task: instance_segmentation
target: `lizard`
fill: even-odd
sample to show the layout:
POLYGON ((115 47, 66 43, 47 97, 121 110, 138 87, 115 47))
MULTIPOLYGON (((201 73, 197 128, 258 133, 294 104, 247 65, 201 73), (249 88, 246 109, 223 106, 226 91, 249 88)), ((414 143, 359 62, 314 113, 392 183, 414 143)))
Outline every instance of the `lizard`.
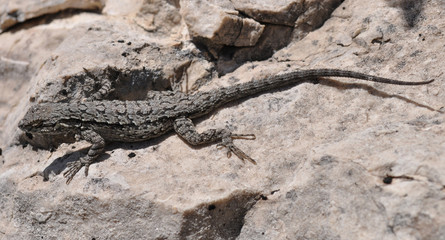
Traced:
POLYGON ((229 102, 282 87, 296 85, 307 80, 322 77, 344 77, 388 84, 405 85, 418 85, 429 84, 435 80, 411 82, 390 79, 352 71, 335 69, 309 69, 307 70, 298 70, 261 79, 219 88, 213 90, 187 94, 181 92, 165 91, 150 91, 146 100, 133 101, 107 100, 73 101, 69 102, 49 102, 39 103, 31 106, 19 124, 19 128, 28 134, 40 134, 47 137, 56 134, 63 134, 71 137, 75 136, 77 140, 85 140, 91 144, 86 155, 75 161, 66 163, 67 170, 63 174, 67 179, 65 184, 69 184, 79 170, 83 167, 85 168, 85 176, 88 176, 89 166, 103 153, 106 142, 138 142, 158 137, 173 130, 190 145, 200 145, 218 142, 217 146, 227 148, 227 156, 230 157, 232 153, 242 160, 247 160, 256 165, 256 161, 234 145, 233 139, 255 139, 255 134, 235 134, 225 128, 205 130, 199 134, 191 120, 206 115, 229 102))

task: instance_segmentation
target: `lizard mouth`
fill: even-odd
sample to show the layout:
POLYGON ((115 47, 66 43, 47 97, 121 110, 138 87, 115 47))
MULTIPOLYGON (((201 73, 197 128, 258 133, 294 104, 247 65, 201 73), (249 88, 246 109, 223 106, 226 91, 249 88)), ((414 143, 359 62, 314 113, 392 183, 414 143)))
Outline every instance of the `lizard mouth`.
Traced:
POLYGON ((26 130, 26 126, 23 120, 21 120, 18 125, 19 128, 23 130, 26 130))
MULTIPOLYGON (((31 132, 34 130, 32 129, 37 129, 42 128, 44 122, 40 121, 25 122, 23 121, 24 120, 20 121, 18 127, 24 131, 27 132, 31 132)), ((45 131, 45 129, 41 129, 40 131, 45 131)))

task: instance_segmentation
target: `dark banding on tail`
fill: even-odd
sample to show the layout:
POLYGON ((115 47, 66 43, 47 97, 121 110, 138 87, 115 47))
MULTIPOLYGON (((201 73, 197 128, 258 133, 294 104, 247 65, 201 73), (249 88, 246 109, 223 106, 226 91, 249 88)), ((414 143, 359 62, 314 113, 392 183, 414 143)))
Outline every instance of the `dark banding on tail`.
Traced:
POLYGON ((423 85, 428 84, 434 81, 434 79, 426 81, 412 82, 403 81, 395 80, 387 78, 379 77, 371 75, 358 72, 350 71, 346 70, 328 69, 314 69, 312 70, 302 70, 301 73, 307 72, 306 73, 308 77, 342 77, 358 79, 375 82, 398 85, 423 85))

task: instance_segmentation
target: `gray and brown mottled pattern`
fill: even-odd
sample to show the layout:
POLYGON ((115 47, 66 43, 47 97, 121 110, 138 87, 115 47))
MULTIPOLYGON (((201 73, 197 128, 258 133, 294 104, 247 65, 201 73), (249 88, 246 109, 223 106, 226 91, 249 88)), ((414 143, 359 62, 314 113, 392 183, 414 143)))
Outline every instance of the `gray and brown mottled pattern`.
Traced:
MULTIPOLYGON (((191 119, 205 115, 228 102, 280 87, 297 84, 311 78, 324 77, 346 77, 397 85, 416 85, 427 84, 433 81, 415 82, 406 82, 388 79, 350 71, 331 69, 314 69, 297 71, 274 76, 260 80, 235 85, 206 92, 201 92, 191 95, 178 92, 151 92, 145 101, 95 101, 60 103, 43 103, 32 106, 18 126, 26 132, 46 135, 57 134, 76 135, 92 144, 87 156, 69 165, 65 174, 68 184, 77 172, 84 166, 86 175, 88 171, 88 167, 103 151, 106 141, 137 142, 157 137, 173 129, 190 144, 196 145, 219 141, 219 145, 229 149, 228 156, 233 153, 243 160, 255 161, 235 146, 232 140, 237 138, 246 139, 255 139, 253 134, 232 134, 228 129, 211 129, 198 134, 191 119)), ((107 86, 101 89, 100 96, 104 95, 111 89, 107 86)))

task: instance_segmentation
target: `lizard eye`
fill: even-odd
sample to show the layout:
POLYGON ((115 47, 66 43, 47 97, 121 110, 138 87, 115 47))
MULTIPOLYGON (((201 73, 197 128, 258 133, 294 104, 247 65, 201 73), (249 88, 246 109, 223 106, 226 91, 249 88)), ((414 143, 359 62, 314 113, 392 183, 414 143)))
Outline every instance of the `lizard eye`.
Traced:
POLYGON ((43 122, 39 120, 40 121, 37 121, 33 122, 32 126, 35 127, 40 127, 41 126, 43 122))
POLYGON ((25 132, 25 134, 28 138, 32 140, 33 139, 33 135, 32 134, 27 132, 26 134, 25 132))

